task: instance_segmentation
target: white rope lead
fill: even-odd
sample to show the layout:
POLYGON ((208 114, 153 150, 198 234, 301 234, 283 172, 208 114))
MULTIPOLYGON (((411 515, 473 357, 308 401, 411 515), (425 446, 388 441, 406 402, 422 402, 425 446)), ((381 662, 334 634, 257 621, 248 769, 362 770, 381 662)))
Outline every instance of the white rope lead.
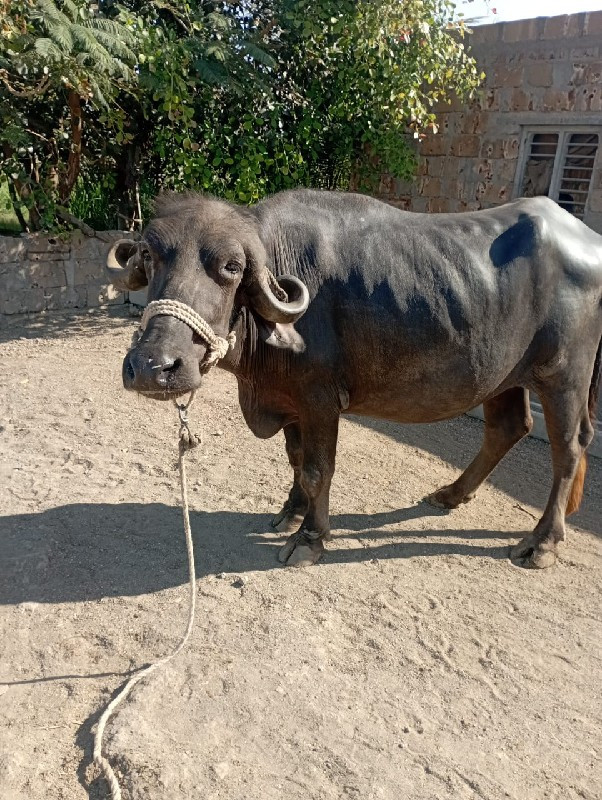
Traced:
POLYGON ((189 515, 185 453, 201 443, 190 431, 186 413, 194 398, 194 391, 186 404, 181 405, 174 401, 180 415, 179 452, 179 469, 182 510, 189 570, 189 608, 187 628, 179 643, 172 652, 137 672, 125 685, 105 709, 99 720, 94 739, 93 760, 101 770, 110 788, 112 800, 122 800, 121 788, 110 762, 102 755, 103 738, 106 725, 115 710, 129 694, 135 685, 145 677, 177 656, 186 645, 193 629, 196 603, 196 579, 192 536, 189 515))
MULTIPOLYGON (((179 447, 179 467, 182 509, 189 569, 189 612, 186 630, 178 645, 171 653, 135 673, 105 709, 99 720, 94 739, 93 760, 101 770, 110 787, 112 800, 122 800, 120 786, 114 771, 109 762, 102 754, 103 737, 106 725, 115 710, 129 694, 136 684, 151 673, 177 656, 185 646, 191 634, 194 622, 196 599, 196 581, 193 546, 189 515, 186 468, 184 457, 187 451, 201 443, 191 432, 188 425, 187 412, 194 399, 193 391, 186 404, 179 404, 174 400, 180 418, 179 447)), ((167 299, 149 302, 142 316, 139 332, 135 339, 144 331, 149 320, 156 315, 170 315, 184 322, 207 343, 207 354, 202 363, 202 368, 204 372, 226 355, 229 349, 235 345, 236 339, 234 331, 230 332, 226 338, 218 336, 207 322, 190 306, 180 301, 167 299)), ((270 272, 272 289, 281 299, 286 300, 287 295, 270 272)))

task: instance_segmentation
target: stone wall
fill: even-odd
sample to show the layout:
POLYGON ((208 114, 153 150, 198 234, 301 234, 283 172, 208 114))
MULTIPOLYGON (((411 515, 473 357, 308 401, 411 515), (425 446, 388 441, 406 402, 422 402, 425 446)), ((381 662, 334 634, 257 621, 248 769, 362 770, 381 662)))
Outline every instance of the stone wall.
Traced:
POLYGON ((382 199, 409 210, 438 212, 472 210, 498 205, 513 198, 522 133, 526 125, 600 125, 600 140, 585 221, 602 233, 602 11, 588 13, 526 20, 476 27, 470 39, 472 52, 487 77, 478 98, 469 104, 454 102, 436 108, 441 124, 439 134, 430 134, 419 145, 418 179, 412 185, 383 175, 379 193, 382 199))
POLYGON ((128 236, 122 232, 104 232, 100 234, 106 241, 96 238, 89 238, 76 231, 68 239, 40 234, 23 235, 19 237, 0 237, 0 314, 26 313, 57 309, 92 307, 108 304, 125 303, 125 295, 108 286, 104 270, 106 255, 112 241, 128 236))

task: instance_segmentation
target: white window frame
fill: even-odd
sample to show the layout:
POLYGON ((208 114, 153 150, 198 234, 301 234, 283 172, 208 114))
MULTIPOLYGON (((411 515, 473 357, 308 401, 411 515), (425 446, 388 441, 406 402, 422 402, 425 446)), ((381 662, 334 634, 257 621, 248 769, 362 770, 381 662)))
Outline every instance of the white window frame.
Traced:
MULTIPOLYGON (((548 196, 558 202, 559 191, 562 178, 562 169, 566 161, 569 138, 572 134, 593 133, 598 134, 598 142, 594 165, 600 156, 602 145, 602 125, 585 125, 558 124, 554 125, 522 125, 522 131, 518 162, 516 169, 512 198, 516 199, 522 196, 522 188, 524 180, 527 161, 530 154, 529 140, 532 134, 547 133, 553 133, 558 134, 558 142, 548 196)), ((587 217, 589 202, 591 195, 592 187, 591 180, 584 208, 584 218, 587 217)))

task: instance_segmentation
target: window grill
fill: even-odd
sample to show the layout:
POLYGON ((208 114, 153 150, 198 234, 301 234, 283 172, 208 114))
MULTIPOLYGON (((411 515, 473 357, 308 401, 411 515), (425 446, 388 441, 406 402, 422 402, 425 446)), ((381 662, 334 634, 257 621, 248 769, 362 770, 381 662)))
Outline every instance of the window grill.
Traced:
POLYGON ((547 195, 557 201, 559 205, 580 219, 584 218, 599 141, 598 133, 566 130, 552 131, 534 131, 527 131, 526 150, 522 178, 519 184, 521 188, 520 195, 528 197, 547 195))

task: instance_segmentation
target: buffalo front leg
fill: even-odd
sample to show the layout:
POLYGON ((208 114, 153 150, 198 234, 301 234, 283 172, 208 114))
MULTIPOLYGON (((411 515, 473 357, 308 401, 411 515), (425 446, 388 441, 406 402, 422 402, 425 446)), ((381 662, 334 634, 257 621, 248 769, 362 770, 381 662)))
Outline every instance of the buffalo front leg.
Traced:
POLYGON ((438 490, 425 498, 432 505, 445 508, 454 508, 472 499, 480 485, 511 448, 532 429, 533 421, 530 411, 528 391, 522 388, 512 388, 483 403, 485 422, 484 440, 480 451, 473 461, 455 482, 438 490))
POLYGON ((585 450, 593 438, 593 427, 587 409, 587 388, 580 391, 572 387, 563 391, 538 390, 544 413, 553 462, 553 485, 545 510, 534 531, 511 549, 511 559, 521 566, 533 568, 544 568, 556 563, 559 543, 565 539, 565 515, 575 510, 579 503, 585 472, 585 450))
POLYGON ((301 474, 303 462, 303 454, 301 430, 297 423, 291 423, 284 428, 287 455, 294 474, 293 484, 288 498, 280 512, 274 517, 271 524, 278 532, 289 532, 296 531, 302 523, 308 510, 309 502, 307 495, 301 484, 301 474))
POLYGON ((330 539, 329 514, 329 494, 332 477, 334 473, 339 415, 329 417, 318 409, 314 409, 312 419, 300 421, 303 455, 300 476, 300 484, 308 499, 308 508, 299 530, 290 537, 280 551, 279 560, 289 566, 305 566, 316 563, 321 557, 324 550, 324 541, 330 539))

